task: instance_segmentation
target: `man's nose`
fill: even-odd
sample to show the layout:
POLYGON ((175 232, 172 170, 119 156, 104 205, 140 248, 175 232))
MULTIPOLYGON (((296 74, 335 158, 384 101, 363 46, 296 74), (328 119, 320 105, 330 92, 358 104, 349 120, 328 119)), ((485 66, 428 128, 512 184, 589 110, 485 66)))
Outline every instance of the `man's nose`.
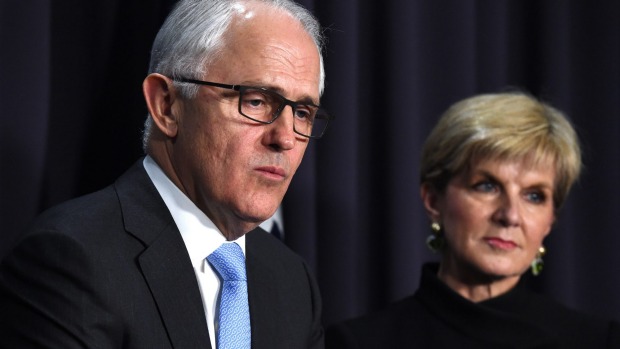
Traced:
POLYGON ((293 106, 285 105, 283 109, 273 123, 266 126, 270 128, 273 135, 272 146, 276 147, 279 149, 288 150, 294 148, 296 141, 296 135, 294 131, 294 115, 292 107, 293 106))

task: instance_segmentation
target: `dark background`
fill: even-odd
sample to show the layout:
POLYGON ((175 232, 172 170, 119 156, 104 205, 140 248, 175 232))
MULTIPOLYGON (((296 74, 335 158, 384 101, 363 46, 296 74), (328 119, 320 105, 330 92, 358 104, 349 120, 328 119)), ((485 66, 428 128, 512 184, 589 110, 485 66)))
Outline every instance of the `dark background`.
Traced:
MULTIPOLYGON (((620 210, 620 1, 485 0, 394 0, 304 0, 326 28, 329 41, 325 54, 327 85, 322 104, 338 117, 324 138, 312 143, 283 203, 286 243, 307 259, 317 275, 322 290, 326 324, 378 308, 416 290, 422 262, 437 258, 426 250, 424 241, 430 230, 418 194, 418 164, 421 145, 440 113, 457 100, 479 93, 521 88, 564 110, 573 121, 583 142, 585 171, 570 196, 550 237, 545 241, 548 251, 544 273, 530 284, 574 308, 620 319, 620 236, 617 224, 620 210)), ((140 136, 146 112, 140 85, 147 72, 150 45, 174 0, 45 1, 41 0, 0 0, 0 256, 4 254, 35 215, 49 206, 108 185, 142 155, 140 136)))

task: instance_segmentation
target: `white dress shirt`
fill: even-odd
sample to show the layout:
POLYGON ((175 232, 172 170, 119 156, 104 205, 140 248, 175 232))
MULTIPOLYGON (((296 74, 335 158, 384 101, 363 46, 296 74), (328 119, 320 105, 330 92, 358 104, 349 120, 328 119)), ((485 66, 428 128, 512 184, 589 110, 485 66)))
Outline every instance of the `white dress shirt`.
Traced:
MULTIPOLYGON (((215 315, 216 304, 220 288, 220 279, 205 258, 218 248, 226 239, 216 226, 166 175, 150 156, 146 156, 143 162, 144 167, 170 212, 181 234, 190 257, 198 282, 202 298, 212 348, 216 348, 215 315)), ((245 235, 235 240, 245 255, 245 235)))
POLYGON ((274 225, 277 224, 282 238, 284 235, 284 230, 283 219, 282 206, 279 206, 277 210, 274 215, 265 221, 258 226, 266 231, 271 233, 274 225))

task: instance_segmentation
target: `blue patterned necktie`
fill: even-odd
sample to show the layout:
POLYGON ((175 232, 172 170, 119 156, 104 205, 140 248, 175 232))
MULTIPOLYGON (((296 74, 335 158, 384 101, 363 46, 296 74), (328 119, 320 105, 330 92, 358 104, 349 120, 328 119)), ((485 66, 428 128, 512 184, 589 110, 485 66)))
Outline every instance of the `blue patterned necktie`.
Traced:
POLYGON ((217 349, 251 349, 251 332, 249 311, 245 262, 245 257, 239 245, 235 243, 224 243, 206 258, 216 270, 222 282, 219 310, 219 328, 217 338, 217 349))

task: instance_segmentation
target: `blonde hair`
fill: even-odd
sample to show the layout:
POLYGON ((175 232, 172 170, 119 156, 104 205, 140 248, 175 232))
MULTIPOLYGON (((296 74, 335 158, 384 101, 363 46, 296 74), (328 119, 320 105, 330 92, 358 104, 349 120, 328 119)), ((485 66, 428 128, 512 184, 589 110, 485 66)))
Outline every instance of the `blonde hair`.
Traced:
POLYGON ((553 197, 555 209, 561 207, 572 186, 578 177, 581 170, 581 151, 577 135, 571 124, 560 111, 522 92, 511 92, 507 93, 485 94, 474 96, 458 102, 450 107, 442 116, 428 137, 423 148, 420 173, 421 183, 430 183, 437 191, 443 191, 451 178, 465 170, 475 161, 480 159, 517 160, 531 161, 535 164, 550 162, 555 168, 555 185, 553 197))

